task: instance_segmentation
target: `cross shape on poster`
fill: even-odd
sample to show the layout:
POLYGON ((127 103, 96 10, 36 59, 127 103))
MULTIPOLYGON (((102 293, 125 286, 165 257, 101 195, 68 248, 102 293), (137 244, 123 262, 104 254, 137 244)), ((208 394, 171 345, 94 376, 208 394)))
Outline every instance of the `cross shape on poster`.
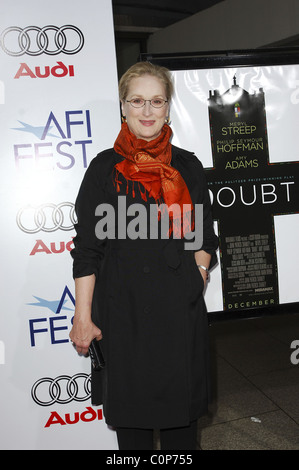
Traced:
POLYGON ((238 86, 235 78, 231 88, 221 95, 217 90, 210 91, 209 102, 209 114, 213 164, 213 168, 206 168, 206 174, 209 188, 213 195, 213 217, 217 220, 220 233, 220 246, 224 310, 237 310, 273 306, 279 304, 278 280, 274 222, 274 215, 291 214, 299 211, 297 192, 299 167, 298 162, 270 163, 264 93, 262 87, 252 95, 238 86))

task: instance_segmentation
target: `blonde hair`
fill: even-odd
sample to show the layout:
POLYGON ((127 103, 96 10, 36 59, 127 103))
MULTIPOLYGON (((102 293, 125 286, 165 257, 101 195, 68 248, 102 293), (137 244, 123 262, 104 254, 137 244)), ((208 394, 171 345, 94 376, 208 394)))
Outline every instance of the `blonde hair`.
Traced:
POLYGON ((166 96, 167 100, 170 101, 172 97, 174 89, 171 74, 167 68, 156 65, 146 61, 144 62, 139 62, 130 67, 122 76, 119 82, 119 94, 121 101, 125 100, 127 96, 130 83, 133 78, 137 78, 146 75, 150 75, 160 79, 163 84, 165 88, 166 96))

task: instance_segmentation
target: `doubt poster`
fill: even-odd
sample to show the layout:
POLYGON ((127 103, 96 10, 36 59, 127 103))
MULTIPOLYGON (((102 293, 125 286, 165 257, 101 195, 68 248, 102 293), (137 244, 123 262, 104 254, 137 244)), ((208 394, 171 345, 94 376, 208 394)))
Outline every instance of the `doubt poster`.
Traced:
POLYGON ((274 308, 284 303, 297 303, 299 299, 296 283, 297 273, 295 267, 299 261, 298 237, 299 233, 298 160, 297 129, 299 98, 299 64, 247 67, 207 68, 208 59, 201 68, 195 69, 196 60, 192 61, 190 70, 185 59, 183 66, 178 59, 173 65, 170 59, 163 64, 173 70, 176 93, 171 108, 171 126, 174 134, 173 143, 195 153, 204 166, 212 204, 215 229, 219 237, 218 267, 211 272, 211 279, 205 294, 208 312, 235 312, 263 308, 274 308))

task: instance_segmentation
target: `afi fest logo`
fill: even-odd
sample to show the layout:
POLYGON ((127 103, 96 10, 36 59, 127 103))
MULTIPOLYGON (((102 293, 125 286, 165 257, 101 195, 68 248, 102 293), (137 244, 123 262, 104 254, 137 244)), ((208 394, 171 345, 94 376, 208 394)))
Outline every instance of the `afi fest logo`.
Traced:
POLYGON ((19 121, 20 126, 12 129, 24 135, 32 135, 39 142, 29 142, 18 143, 13 145, 13 151, 15 163, 17 170, 26 170, 30 169, 45 170, 55 170, 53 169, 67 170, 72 169, 76 163, 86 169, 88 165, 87 151, 88 147, 92 142, 91 119, 89 110, 70 110, 65 112, 63 117, 59 116, 51 111, 46 120, 42 125, 33 125, 27 122, 19 121))
POLYGON ((36 302, 28 303, 27 305, 33 306, 35 311, 36 315, 28 320, 29 325, 30 343, 31 347, 35 347, 46 338, 51 345, 55 345, 63 343, 69 343, 69 332, 72 327, 73 317, 75 305, 75 300, 71 292, 66 285, 60 299, 50 300, 35 296, 36 302))

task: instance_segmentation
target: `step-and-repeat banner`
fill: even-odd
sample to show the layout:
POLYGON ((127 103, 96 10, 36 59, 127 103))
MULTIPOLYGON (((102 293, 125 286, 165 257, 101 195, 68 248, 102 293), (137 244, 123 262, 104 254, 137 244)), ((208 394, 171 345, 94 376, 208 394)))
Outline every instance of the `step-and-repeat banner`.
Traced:
POLYGON ((120 128, 120 120, 111 0, 54 0, 50 2, 10 0, 2 3, 0 21, 0 121, 1 267, 0 366, 0 448, 5 449, 117 449, 116 433, 105 425, 101 407, 92 407, 90 403, 90 362, 88 358, 80 358, 72 347, 68 337, 74 312, 74 287, 70 252, 74 235, 73 225, 75 221, 74 202, 84 173, 92 158, 100 151, 111 146, 120 128))

